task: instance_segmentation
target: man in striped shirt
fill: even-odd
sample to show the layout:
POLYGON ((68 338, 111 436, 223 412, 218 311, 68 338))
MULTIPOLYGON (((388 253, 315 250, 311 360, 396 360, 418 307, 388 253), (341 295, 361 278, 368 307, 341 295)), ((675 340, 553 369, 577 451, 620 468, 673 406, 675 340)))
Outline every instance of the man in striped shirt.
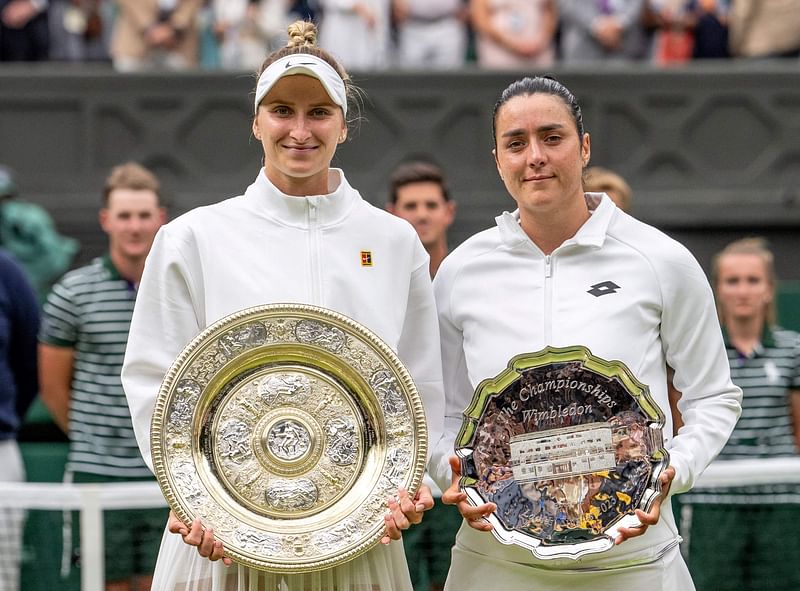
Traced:
MULTIPOLYGON (((120 375, 137 288, 155 234, 167 218, 161 203, 159 182, 151 172, 136 163, 127 163, 113 168, 106 182, 98 220, 109 241, 109 251, 86 266, 67 273, 53 288, 44 306, 39 341, 39 375, 41 397, 56 422, 69 436, 70 445, 64 481, 81 482, 112 482, 154 479, 139 452, 120 375)), ((127 591, 149 588, 148 578, 152 573, 167 515, 166 510, 146 511, 139 510, 106 512, 106 591, 127 591)), ((66 540, 65 548, 76 542, 66 540)))
MULTIPOLYGON (((800 334, 775 326, 775 278, 773 256, 762 240, 751 238, 737 241, 727 246, 714 260, 712 279, 725 338, 733 382, 743 389, 742 415, 728 442, 719 455, 720 460, 755 459, 796 455, 800 446, 800 334)), ((758 590, 795 591, 800 588, 800 548, 793 528, 800 518, 800 486, 793 484, 749 485, 744 480, 741 486, 719 489, 696 488, 682 497, 685 531, 690 531, 688 542, 688 563, 698 591, 754 591, 758 590)))

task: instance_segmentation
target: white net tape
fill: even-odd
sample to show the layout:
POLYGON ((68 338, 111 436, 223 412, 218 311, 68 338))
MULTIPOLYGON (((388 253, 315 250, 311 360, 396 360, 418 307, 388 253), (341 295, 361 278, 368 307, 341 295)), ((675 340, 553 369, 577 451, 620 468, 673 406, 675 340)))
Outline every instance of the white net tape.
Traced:
POLYGON ((705 488, 713 488, 744 485, 776 484, 785 483, 800 483, 800 457, 782 457, 780 458, 744 460, 718 461, 709 466, 694 485, 705 488))

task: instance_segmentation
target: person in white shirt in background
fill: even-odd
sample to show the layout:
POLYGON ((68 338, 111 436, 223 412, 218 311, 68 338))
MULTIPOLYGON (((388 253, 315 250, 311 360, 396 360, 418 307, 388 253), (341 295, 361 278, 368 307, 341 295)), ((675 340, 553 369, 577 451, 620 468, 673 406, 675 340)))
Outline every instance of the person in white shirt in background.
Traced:
POLYGON ((397 66, 406 69, 433 70, 461 68, 465 64, 467 47, 467 28, 468 10, 464 0, 439 0, 435 2, 428 0, 393 0, 393 15, 397 30, 397 66))
POLYGON ((391 65, 391 0, 318 0, 322 13, 319 36, 320 47, 331 53, 347 70, 364 71, 385 69, 391 65))

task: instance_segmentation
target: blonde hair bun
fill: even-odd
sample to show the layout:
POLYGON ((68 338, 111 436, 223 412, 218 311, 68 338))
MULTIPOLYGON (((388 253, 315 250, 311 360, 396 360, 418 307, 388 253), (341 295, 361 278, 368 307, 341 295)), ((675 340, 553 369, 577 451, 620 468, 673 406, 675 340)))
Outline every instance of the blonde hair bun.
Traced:
POLYGON ((289 39, 287 45, 290 48, 298 48, 316 46, 317 38, 317 28, 315 24, 311 22, 302 20, 298 20, 288 26, 287 30, 289 39))

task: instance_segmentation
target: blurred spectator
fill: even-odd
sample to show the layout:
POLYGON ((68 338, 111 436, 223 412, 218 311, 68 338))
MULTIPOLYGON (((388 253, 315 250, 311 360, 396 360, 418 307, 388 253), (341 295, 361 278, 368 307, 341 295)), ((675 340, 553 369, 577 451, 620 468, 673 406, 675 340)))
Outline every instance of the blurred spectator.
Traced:
POLYGON ((694 22, 694 42, 693 59, 718 58, 730 58, 728 47, 728 26, 729 0, 693 0, 689 3, 694 22))
POLYGON ((619 208, 626 212, 630 211, 632 196, 632 191, 630 186, 624 178, 618 174, 606 168, 598 166, 592 166, 585 169, 584 173, 583 184, 584 191, 589 192, 605 192, 619 208))
POLYGON ((653 33, 653 58, 655 63, 662 65, 685 62, 690 59, 729 58, 728 45, 728 0, 650 0, 647 4, 644 18, 645 24, 653 33))
POLYGON ((642 20, 646 0, 558 0, 558 6, 561 17, 561 55, 565 62, 574 62, 604 60, 636 60, 646 57, 648 44, 642 20))
POLYGON ((47 17, 47 0, 0 0, 0 61, 39 61, 48 59, 49 43, 49 37, 47 17))
POLYGON ((50 59, 62 61, 78 62, 95 61, 108 61, 111 28, 113 20, 114 8, 111 0, 50 0, 48 16, 50 27, 50 59))
MULTIPOLYGON (((70 446, 64 478, 66 482, 89 483, 153 481, 153 476, 140 454, 120 376, 137 289, 152 242, 166 215, 160 204, 160 184, 151 172, 133 162, 113 168, 106 182, 98 221, 109 240, 108 252, 85 266, 69 272, 53 287, 44 306, 38 347, 41 397, 60 428, 69 434, 70 446)), ((151 510, 120 510, 106 513, 104 526, 106 591, 149 589, 167 514, 163 509, 151 510)), ((76 535, 72 541, 67 533, 64 546, 66 552, 79 543, 76 535)))
POLYGON ((555 59, 555 35, 558 23, 558 18, 555 0, 471 0, 470 8, 472 21, 476 36, 476 50, 478 63, 482 68, 501 69, 512 69, 552 66, 555 59))
POLYGON ((390 62, 391 22, 390 16, 391 0, 318 0, 323 13, 320 27, 319 40, 320 46, 333 54, 347 70, 370 70, 387 68, 390 62))
POLYGON ((133 72, 162 69, 177 70, 195 67, 198 61, 199 43, 198 15, 202 5, 202 0, 116 0, 119 9, 113 27, 111 51, 114 68, 121 72, 133 72))
MULTIPOLYGON (((774 457, 796 457, 800 448, 800 334, 776 326, 776 280, 773 254, 762 239, 746 238, 730 244, 714 257, 711 275, 731 369, 731 378, 743 391, 742 414, 726 445, 715 460, 718 464, 739 459, 759 460, 774 457)), ((800 485, 787 483, 753 485, 743 481, 737 486, 711 489, 695 488, 682 497, 684 534, 687 542, 688 564, 698 591, 797 591, 800 587, 800 545, 787 539, 788 532, 800 517, 800 485)))
POLYGON ((467 22, 468 12, 464 0, 441 0, 434 2, 427 0, 393 0, 393 14, 398 36, 397 65, 403 68, 430 69, 454 69, 462 67, 466 59, 467 43, 467 22))
POLYGON ((800 2, 796 0, 732 0, 729 18, 729 40, 731 54, 738 57, 761 58, 786 57, 800 57, 800 2))
MULTIPOLYGON (((36 335, 39 324, 39 305, 23 271, 7 252, 0 248, 0 467, 0 482, 23 482, 25 478, 24 466, 16 439, 23 418, 37 393, 36 335)), ((20 566, 23 532, 24 513, 21 509, 0 508, 0 588, 4 591, 18 591, 20 583, 20 566)))
POLYGON ((256 70, 260 66, 266 55, 286 43, 286 28, 290 21, 289 13, 291 2, 287 0, 212 0, 214 29, 219 46, 220 65, 226 69, 235 69, 256 70))
POLYGON ((652 32, 652 59, 655 64, 662 66, 687 62, 692 58, 694 45, 694 20, 689 0, 648 0, 645 5, 643 19, 644 23, 652 32))
POLYGON ((387 205, 387 210, 411 223, 414 227, 430 258, 430 273, 432 278, 448 252, 447 231, 453 221, 455 213, 455 202, 451 200, 443 173, 439 166, 429 160, 411 159, 400 163, 389 176, 390 201, 387 205))
POLYGON ((10 168, 0 165, 0 246, 10 251, 21 265, 40 300, 43 301, 53 282, 67 270, 79 248, 78 241, 59 234, 49 213, 37 204, 17 199, 18 188, 10 168))

